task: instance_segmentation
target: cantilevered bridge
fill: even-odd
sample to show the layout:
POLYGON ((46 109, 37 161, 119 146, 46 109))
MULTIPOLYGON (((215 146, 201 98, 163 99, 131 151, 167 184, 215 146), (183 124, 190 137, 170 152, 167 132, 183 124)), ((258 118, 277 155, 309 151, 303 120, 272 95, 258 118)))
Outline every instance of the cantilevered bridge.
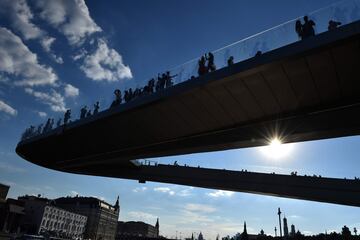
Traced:
POLYGON ((360 22, 354 22, 331 31, 266 52, 260 55, 179 84, 154 94, 142 97, 82 120, 55 129, 49 132, 20 142, 16 149, 17 153, 26 160, 45 167, 67 172, 132 179, 143 181, 154 181, 256 193, 360 206, 360 181, 350 180, 299 177, 249 173, 245 174, 231 171, 161 166, 152 167, 133 164, 131 160, 259 146, 268 144, 268 140, 276 136, 284 142, 295 142, 358 135, 360 131, 360 22))

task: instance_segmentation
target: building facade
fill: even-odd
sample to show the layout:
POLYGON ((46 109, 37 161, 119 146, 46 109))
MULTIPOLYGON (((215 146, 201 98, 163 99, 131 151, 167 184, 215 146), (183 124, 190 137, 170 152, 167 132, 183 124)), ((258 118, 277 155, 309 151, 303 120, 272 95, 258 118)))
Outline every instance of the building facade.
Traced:
POLYGON ((92 197, 81 197, 77 196, 75 197, 65 197, 59 198, 55 200, 57 205, 62 208, 82 215, 87 216, 87 225, 84 234, 84 238, 88 239, 99 240, 97 239, 106 240, 113 240, 115 239, 117 224, 118 219, 120 210, 119 203, 119 197, 116 202, 114 206, 102 200, 92 197))
POLYGON ((19 233, 21 229, 21 225, 25 214, 24 209, 23 203, 15 199, 11 199, 11 198, 6 199, 10 186, 5 185, 0 183, 0 232, 6 233, 8 234, 19 233))
POLYGON ((23 203, 15 199, 11 199, 9 198, 4 201, 2 200, 0 203, 0 232, 9 233, 16 233, 16 234, 20 232, 22 223, 25 215, 24 207, 23 203))
POLYGON ((137 222, 133 221, 125 222, 119 221, 117 225, 117 229, 116 240, 123 240, 127 239, 131 236, 137 237, 152 238, 158 238, 159 236, 159 219, 157 219, 155 226, 142 222, 137 221, 137 222))
POLYGON ((7 185, 6 185, 0 183, 0 201, 4 200, 3 201, 6 199, 6 198, 10 187, 7 185))
POLYGON ((46 198, 37 197, 33 196, 25 196, 17 198, 24 203, 25 209, 25 220, 23 225, 24 231, 30 234, 37 234, 53 236, 67 238, 78 239, 82 239, 85 231, 87 220, 86 216, 69 211, 56 206, 56 202, 53 201, 46 198))
POLYGON ((38 233, 40 234, 48 232, 54 232, 58 235, 62 237, 78 238, 82 238, 85 231, 87 221, 87 217, 82 215, 67 211, 63 209, 57 207, 51 206, 45 206, 43 216, 41 223, 38 233))

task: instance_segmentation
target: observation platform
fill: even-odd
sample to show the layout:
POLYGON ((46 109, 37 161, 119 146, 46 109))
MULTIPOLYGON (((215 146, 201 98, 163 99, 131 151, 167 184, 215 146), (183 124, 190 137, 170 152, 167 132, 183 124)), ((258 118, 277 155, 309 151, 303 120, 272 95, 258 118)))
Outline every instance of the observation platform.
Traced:
MULTIPOLYGON (((358 135, 360 131, 360 22, 357 21, 328 32, 321 33, 313 37, 284 46, 185 82, 180 83, 162 91, 135 99, 128 103, 106 110, 95 115, 52 130, 44 134, 19 142, 16 152, 26 160, 45 167, 67 172, 142 180, 143 175, 148 180, 238 191, 254 192, 306 199, 332 202, 359 206, 359 198, 354 202, 345 203, 339 200, 317 199, 306 194, 292 195, 289 187, 280 192, 274 188, 265 193, 265 181, 260 189, 246 188, 246 181, 234 185, 234 181, 226 180, 219 185, 228 172, 212 174, 217 180, 208 181, 198 178, 191 173, 183 172, 188 179, 170 178, 177 169, 168 172, 166 178, 159 168, 147 168, 145 175, 143 166, 136 165, 131 160, 259 146, 267 145, 270 139, 277 137, 285 143, 358 135)), ((347 187, 341 179, 338 186, 334 181, 334 186, 347 187)), ((256 177, 260 182, 266 178, 256 177)), ((359 189, 359 183, 352 190, 359 189)), ((323 185, 319 181, 318 190, 323 185)), ((307 187, 310 192, 311 183, 307 187)), ((335 190, 331 190, 335 197, 335 190)))
POLYGON ((129 160, 250 147, 266 145, 271 138, 278 136, 284 142, 295 142, 355 135, 360 134, 360 22, 354 22, 338 29, 315 36, 280 48, 191 80, 183 82, 159 92, 136 99, 130 102, 102 112, 94 116, 74 122, 41 135, 20 142, 15 150, 21 157, 37 164, 56 169, 69 169, 73 166, 100 165, 105 167, 107 163, 116 162, 128 166, 129 160))

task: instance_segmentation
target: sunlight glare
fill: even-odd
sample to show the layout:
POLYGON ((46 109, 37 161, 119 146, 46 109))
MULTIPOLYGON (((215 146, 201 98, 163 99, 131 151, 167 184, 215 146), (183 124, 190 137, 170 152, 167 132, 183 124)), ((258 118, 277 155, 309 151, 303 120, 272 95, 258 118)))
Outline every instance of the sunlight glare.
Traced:
POLYGON ((275 138, 271 140, 268 146, 260 147, 260 151, 268 158, 275 159, 280 159, 290 155, 293 149, 293 144, 282 144, 281 140, 277 138, 275 138))

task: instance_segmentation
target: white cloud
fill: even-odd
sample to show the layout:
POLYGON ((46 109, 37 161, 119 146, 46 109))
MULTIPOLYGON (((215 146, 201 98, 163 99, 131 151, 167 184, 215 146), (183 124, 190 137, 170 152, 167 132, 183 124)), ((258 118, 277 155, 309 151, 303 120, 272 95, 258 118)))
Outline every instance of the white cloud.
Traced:
POLYGON ((35 91, 33 89, 29 88, 25 88, 25 92, 35 97, 44 104, 49 105, 51 109, 52 110, 56 112, 64 112, 66 111, 65 100, 64 102, 64 97, 53 89, 51 89, 50 93, 35 91))
POLYGON ((79 95, 79 89, 70 84, 66 84, 64 88, 66 98, 67 97, 75 97, 79 95))
POLYGON ((9 30, 5 28, 0 27, 0 72, 4 72, 8 74, 12 75, 22 80, 15 80, 15 85, 25 86, 46 85, 54 85, 58 78, 56 74, 54 73, 52 68, 39 64, 36 54, 32 53, 22 41, 19 37, 14 34, 9 30))
POLYGON ((57 38, 51 37, 47 37, 47 36, 42 39, 41 39, 40 43, 44 50, 48 53, 49 53, 51 58, 53 58, 54 61, 60 64, 62 64, 64 62, 62 57, 60 56, 58 56, 52 52, 51 48, 53 44, 56 39, 57 38))
POLYGON ((75 62, 76 61, 85 57, 87 53, 88 52, 84 49, 81 49, 78 51, 79 52, 72 56, 72 58, 75 62))
POLYGON ((40 117, 44 118, 48 115, 47 114, 46 112, 38 111, 37 112, 40 117))
POLYGON ((34 25, 31 21, 33 19, 33 15, 26 1, 24 0, 2 0, 1 3, 0 13, 9 17, 10 21, 12 27, 18 31, 26 40, 39 38, 45 35, 45 34, 41 29, 34 25))
POLYGON ((4 112, 13 116, 16 116, 17 114, 17 110, 12 107, 1 100, 0 101, 0 111, 4 112))
POLYGON ((84 71, 85 75, 89 78, 96 81, 100 81, 104 80, 109 82, 118 81, 122 79, 132 78, 132 74, 130 68, 124 65, 121 55, 117 51, 113 49, 109 49, 108 45, 103 39, 99 39, 96 51, 92 54, 88 55, 84 58, 84 64, 80 67, 82 71, 84 71))
POLYGON ((17 32, 21 34, 25 40, 36 39, 40 39, 40 44, 46 52, 50 54, 50 55, 56 62, 61 63, 63 62, 61 57, 57 57, 54 53, 51 52, 51 46, 55 39, 55 38, 47 36, 47 33, 31 22, 34 16, 29 6, 25 0, 19 0, 15 1, 11 0, 4 0, 1 2, 2 6, 0 9, 0 13, 4 16, 8 17, 11 23, 11 27, 17 32))
POLYGON ((207 193, 208 196, 216 198, 221 197, 230 197, 235 193, 231 191, 217 190, 209 193, 207 193))
POLYGON ((154 188, 154 191, 165 193, 168 193, 170 195, 175 195, 175 192, 169 188, 167 187, 156 187, 158 188, 154 188))
POLYGON ((77 196, 80 194, 76 191, 72 190, 70 192, 71 196, 77 196))
POLYGON ((151 221, 156 219, 158 217, 152 214, 140 211, 131 211, 127 214, 129 218, 137 221, 140 220, 145 221, 143 220, 151 221))
POLYGON ((0 162, 0 170, 10 173, 23 173, 27 171, 23 168, 20 168, 9 163, 4 162, 0 162))
POLYGON ((185 208, 185 210, 192 212, 196 212, 211 213, 216 211, 216 208, 213 207, 209 205, 202 204, 198 204, 188 203, 190 204, 186 204, 184 208, 185 208))
POLYGON ((91 17, 88 9, 84 0, 39 0, 35 3, 41 10, 40 16, 45 20, 49 22, 49 24, 56 28, 66 36, 70 44, 80 44, 83 42, 84 38, 96 32, 102 31, 102 29, 95 23, 91 17))
POLYGON ((46 52, 50 52, 51 51, 51 47, 54 42, 56 39, 52 37, 46 37, 44 38, 40 41, 40 43, 41 45, 46 52))
POLYGON ((191 191, 192 189, 191 188, 187 188, 187 189, 180 190, 177 194, 177 195, 182 197, 186 197, 191 195, 191 191))
POLYGON ((57 38, 51 37, 46 36, 40 40, 41 47, 42 46, 45 51, 45 52, 49 53, 50 57, 56 62, 60 64, 62 64, 64 62, 62 57, 60 56, 58 56, 52 52, 51 48, 56 39, 57 38))
POLYGON ((57 56, 53 53, 50 53, 51 58, 52 57, 54 61, 60 64, 63 64, 64 62, 63 58, 61 56, 57 56))
POLYGON ((139 192, 143 192, 147 190, 147 187, 140 187, 142 188, 138 187, 134 189, 133 188, 133 192, 138 193, 139 192))

